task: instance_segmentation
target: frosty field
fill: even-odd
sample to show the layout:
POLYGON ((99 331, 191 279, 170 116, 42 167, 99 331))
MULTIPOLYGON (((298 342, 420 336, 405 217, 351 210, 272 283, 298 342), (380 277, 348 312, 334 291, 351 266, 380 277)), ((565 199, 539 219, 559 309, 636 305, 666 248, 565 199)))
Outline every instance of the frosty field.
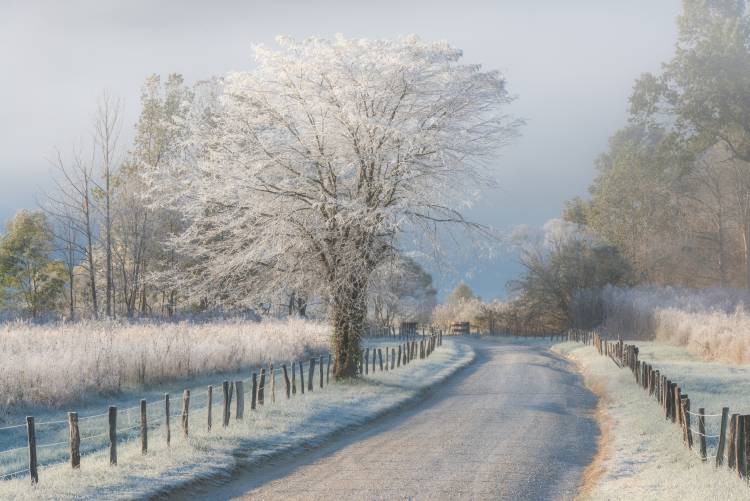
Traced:
POLYGON ((0 352, 3 362, 0 366, 0 427, 5 421, 2 410, 20 411, 38 405, 62 408, 95 395, 115 395, 135 388, 222 372, 234 372, 268 362, 295 359, 306 353, 327 350, 329 328, 323 324, 298 320, 259 322, 243 320, 219 320, 206 323, 174 323, 148 322, 128 324, 101 322, 86 322, 71 324, 34 325, 23 323, 7 323, 0 328, 0 352))
MULTIPOLYGON (((747 484, 726 468, 714 468, 712 460, 702 464, 695 447, 692 452, 684 447, 680 428, 665 420, 660 405, 635 384, 630 370, 618 368, 610 359, 599 355, 594 348, 575 343, 561 343, 552 348, 576 362, 585 376, 586 384, 601 396, 599 413, 602 428, 607 430, 584 495, 584 499, 649 499, 700 500, 709 498, 733 500, 747 499, 750 494, 747 484)), ((750 368, 718 363, 706 363, 683 347, 677 347, 651 342, 635 342, 640 348, 639 358, 679 383, 683 392, 689 393, 692 410, 703 406, 708 414, 720 413, 723 406, 728 406, 731 413, 750 413, 750 368)), ((706 435, 718 435, 719 417, 706 417, 706 435)), ((708 456, 715 454, 715 439, 708 438, 708 456)))
POLYGON ((268 402, 256 412, 247 411, 244 421, 232 420, 228 428, 223 429, 216 423, 210 434, 205 431, 205 412, 201 408, 191 412, 191 435, 187 441, 179 435, 179 424, 173 424, 171 449, 166 448, 163 428, 158 427, 149 433, 149 454, 141 456, 139 444, 133 441, 120 445, 118 467, 110 467, 105 453, 92 453, 82 458, 81 470, 73 471, 67 463, 41 468, 39 484, 31 489, 27 477, 0 482, 0 499, 123 499, 138 498, 197 479, 226 474, 239 464, 250 464, 273 455, 321 443, 328 436, 347 427, 362 423, 413 398, 425 388, 445 378, 473 359, 473 351, 468 346, 447 340, 428 359, 415 361, 397 370, 375 374, 352 383, 330 385, 322 389, 316 388, 313 394, 297 395, 288 401, 277 393, 276 404, 268 402))

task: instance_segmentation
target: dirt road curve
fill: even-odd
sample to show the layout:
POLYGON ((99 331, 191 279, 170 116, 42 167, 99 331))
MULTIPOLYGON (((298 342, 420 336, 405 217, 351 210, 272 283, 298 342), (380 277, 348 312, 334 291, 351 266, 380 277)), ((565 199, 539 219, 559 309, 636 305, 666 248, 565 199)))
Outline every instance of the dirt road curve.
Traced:
POLYGON ((291 461, 280 462, 240 475, 222 486, 216 486, 205 492, 194 492, 198 499, 343 499, 496 499, 531 500, 570 499, 575 495, 583 470, 593 456, 598 431, 592 416, 596 398, 582 387, 580 379, 566 362, 540 347, 471 341, 477 352, 476 361, 441 388, 437 389, 413 407, 341 438, 323 449, 306 453, 291 461))

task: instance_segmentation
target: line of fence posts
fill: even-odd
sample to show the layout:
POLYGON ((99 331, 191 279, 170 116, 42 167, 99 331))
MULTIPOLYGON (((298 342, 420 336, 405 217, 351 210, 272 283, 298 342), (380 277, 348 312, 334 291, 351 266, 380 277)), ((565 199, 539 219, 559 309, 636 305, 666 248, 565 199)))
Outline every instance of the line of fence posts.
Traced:
MULTIPOLYGON (((429 357, 442 343, 443 331, 438 331, 432 334, 425 335, 418 341, 410 336, 406 342, 399 343, 397 347, 385 347, 385 358, 383 354, 383 348, 372 349, 372 373, 376 368, 376 352, 378 357, 380 371, 394 370, 413 361, 418 355, 421 360, 429 357)), ((235 420, 242 420, 244 416, 244 384, 242 380, 222 382, 223 403, 222 414, 222 427, 226 427, 230 424, 232 399, 235 392, 235 420)), ((80 448, 81 441, 79 418, 77 412, 69 412, 68 416, 70 465, 74 469, 79 469, 81 461, 80 448)), ((36 433, 33 415, 26 418, 29 476, 32 484, 39 483, 38 470, 36 433)), ((117 422, 118 407, 109 405, 107 415, 110 465, 116 466, 118 461, 117 448, 118 443, 117 422)), ((323 373, 324 357, 310 359, 307 390, 312 393, 314 384, 314 372, 317 363, 319 388, 329 383, 332 357, 329 352, 326 359, 325 378, 323 373)), ((263 405, 265 393, 266 368, 260 368, 260 379, 256 372, 252 372, 251 410, 255 411, 258 405, 263 405)), ((148 402, 142 398, 139 403, 140 417, 139 430, 142 455, 148 455, 148 402)), ((184 439, 189 439, 190 390, 186 389, 183 393, 181 413, 181 426, 184 439)), ((291 362, 292 375, 290 380, 287 365, 282 363, 286 399, 289 399, 296 394, 296 378, 295 363, 291 362)), ((164 429, 167 446, 171 444, 170 411, 170 396, 167 392, 164 396, 164 429)), ((209 385, 207 389, 207 417, 206 426, 209 433, 212 428, 213 386, 209 385)), ((370 351, 369 346, 362 354, 359 366, 360 374, 369 374, 368 358, 370 351)), ((270 391, 271 403, 275 402, 275 374, 272 363, 269 368, 270 391)), ((298 362, 300 381, 300 393, 305 394, 305 384, 302 360, 298 362)))
POLYGON ((707 415, 704 408, 698 408, 696 412, 691 411, 691 400, 678 383, 668 378, 665 373, 639 358, 639 350, 637 346, 625 343, 620 339, 613 341, 607 340, 600 333, 573 329, 568 332, 568 340, 593 346, 601 356, 610 357, 619 368, 627 367, 632 373, 635 381, 648 395, 656 400, 662 408, 664 419, 680 426, 685 447, 693 451, 695 434, 698 438, 698 454, 703 462, 708 462, 707 446, 706 417, 720 417, 719 434, 710 438, 717 438, 716 452, 713 457, 716 468, 725 464, 728 468, 736 472, 740 478, 750 481, 750 415, 730 414, 730 407, 723 407, 720 414, 707 415), (694 430, 692 416, 697 418, 697 430, 694 430))

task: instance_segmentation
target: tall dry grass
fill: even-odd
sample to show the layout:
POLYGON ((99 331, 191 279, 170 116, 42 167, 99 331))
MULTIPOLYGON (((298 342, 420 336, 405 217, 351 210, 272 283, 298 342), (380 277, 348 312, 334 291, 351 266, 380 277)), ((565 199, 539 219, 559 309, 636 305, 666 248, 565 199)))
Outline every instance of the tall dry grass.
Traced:
POLYGON ((324 324, 300 320, 257 322, 245 320, 219 320, 209 323, 148 323, 126 324, 103 322, 86 322, 71 324, 35 325, 24 323, 9 323, 0 327, 0 408, 20 404, 58 406, 78 400, 91 393, 110 394, 118 392, 122 388, 188 378, 207 373, 233 371, 271 361, 295 359, 307 352, 324 350, 328 343, 328 328, 324 324))
POLYGON ((665 287, 644 286, 632 288, 606 287, 600 293, 598 306, 602 311, 602 326, 608 333, 634 339, 651 339, 675 345, 686 346, 690 352, 700 356, 705 360, 735 363, 750 363, 750 293, 741 290, 714 288, 701 290, 665 287))

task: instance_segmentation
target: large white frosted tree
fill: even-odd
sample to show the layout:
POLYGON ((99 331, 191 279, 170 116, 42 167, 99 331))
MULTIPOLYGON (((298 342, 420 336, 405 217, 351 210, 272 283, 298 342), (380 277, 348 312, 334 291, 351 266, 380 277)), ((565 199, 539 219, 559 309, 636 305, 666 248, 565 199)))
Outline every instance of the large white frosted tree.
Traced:
POLYGON ((169 177, 154 184, 173 188, 163 203, 178 204, 190 225, 175 243, 191 262, 182 276, 182 285, 201 297, 249 304, 280 290, 310 290, 326 299, 333 328, 332 341, 336 377, 355 376, 360 354, 360 337, 366 318, 368 281, 373 270, 396 251, 406 235, 428 241, 443 224, 470 226, 459 212, 492 180, 488 168, 499 147, 516 134, 519 124, 502 111, 511 100, 502 75, 460 62, 461 51, 445 43, 427 43, 413 36, 395 40, 337 39, 277 40, 279 48, 257 47, 255 70, 228 74, 200 99, 191 119, 192 134, 187 145, 192 161, 178 167, 169 166, 169 177))

